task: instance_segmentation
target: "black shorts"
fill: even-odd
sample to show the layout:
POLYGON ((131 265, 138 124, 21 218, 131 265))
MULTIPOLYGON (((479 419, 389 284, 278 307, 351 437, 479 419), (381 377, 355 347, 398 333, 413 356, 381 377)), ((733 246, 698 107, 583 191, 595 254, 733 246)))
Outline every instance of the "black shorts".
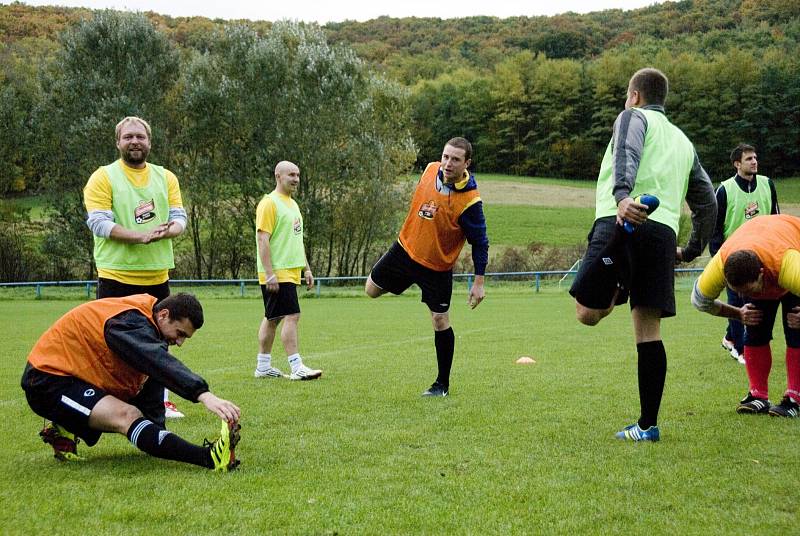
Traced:
POLYGON ((660 309, 662 318, 675 316, 674 275, 677 238, 671 228, 661 223, 649 220, 629 234, 616 224, 614 216, 597 219, 589 235, 589 246, 570 292, 580 304, 593 309, 608 309, 615 293, 619 289, 617 304, 624 303, 630 293, 630 308, 645 307, 660 309))
POLYGON ((375 284, 383 290, 397 295, 401 294, 413 284, 417 284, 422 292, 422 302, 426 304, 431 311, 437 313, 444 313, 448 311, 452 295, 452 270, 440 272, 429 269, 413 260, 397 241, 390 248, 379 260, 372 269, 370 277, 375 284))
POLYGON ((170 295, 169 281, 156 285, 133 285, 106 278, 99 278, 96 293, 97 299, 106 298, 126 297, 137 294, 148 294, 157 298, 158 303, 170 295))
POLYGON ((782 298, 774 300, 758 300, 745 297, 744 302, 750 303, 763 312, 763 320, 756 326, 745 326, 743 344, 750 346, 761 346, 769 344, 773 337, 773 329, 777 314, 778 305, 781 305, 783 328, 786 344, 790 348, 800 348, 800 329, 792 329, 787 324, 787 314, 791 312, 794 307, 800 306, 800 297, 788 292, 782 298))
POLYGON ((297 292, 297 284, 290 282, 281 282, 277 293, 272 293, 268 291, 266 285, 260 285, 265 309, 265 317, 269 320, 276 320, 292 314, 299 314, 300 310, 297 292))
POLYGON ((42 372, 27 363, 21 383, 29 405, 35 413, 60 425, 82 439, 90 446, 96 444, 103 432, 89 428, 89 415, 94 407, 107 393, 97 387, 72 376, 61 376, 42 372))

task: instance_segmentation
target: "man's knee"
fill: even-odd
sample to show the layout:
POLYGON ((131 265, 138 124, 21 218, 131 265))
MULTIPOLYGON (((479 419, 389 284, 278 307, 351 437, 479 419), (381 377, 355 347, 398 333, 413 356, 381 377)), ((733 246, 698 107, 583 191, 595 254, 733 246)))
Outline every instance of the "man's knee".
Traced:
POLYGON ((432 312, 432 321, 433 327, 435 331, 444 331, 450 327, 449 320, 449 315, 447 312, 443 313, 438 313, 432 312))
POLYGON ((119 421, 122 426, 126 429, 136 420, 144 416, 140 409, 134 406, 129 404, 125 404, 120 412, 119 417, 119 421))
POLYGON ((368 296, 372 298, 376 298, 382 295, 384 291, 373 282, 369 275, 365 285, 365 292, 368 296))
POLYGON ((586 307, 576 302, 576 318, 581 323, 588 326, 595 326, 606 316, 610 313, 610 309, 606 310, 594 309, 586 307))
POLYGON ((138 419, 144 416, 140 409, 128 403, 122 401, 112 396, 106 396, 99 402, 95 406, 92 410, 89 417, 89 426, 94 429, 104 432, 116 432, 122 434, 126 434, 132 423, 138 419))

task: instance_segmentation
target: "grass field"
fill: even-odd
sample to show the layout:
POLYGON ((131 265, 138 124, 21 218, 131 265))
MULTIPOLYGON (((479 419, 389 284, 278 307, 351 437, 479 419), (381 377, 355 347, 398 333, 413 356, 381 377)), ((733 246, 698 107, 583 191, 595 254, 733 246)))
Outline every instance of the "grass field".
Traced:
MULTIPOLYGON (((583 188, 593 188, 597 185, 595 181, 588 181, 554 178, 540 177, 522 176, 494 173, 474 172, 480 188, 481 183, 491 181, 522 183, 555 186, 565 186, 583 188)), ((406 180, 415 182, 419 180, 419 173, 410 173, 401 177, 406 180)))
POLYGON ((780 203, 800 204, 800 177, 791 177, 789 178, 783 178, 775 179, 775 184, 778 197, 780 203))
POLYGON ((587 235, 594 221, 595 211, 593 207, 585 208, 563 207, 556 208, 518 205, 496 205, 486 204, 484 207, 490 244, 525 246, 533 242, 554 245, 565 246, 585 243, 587 235))
MULTIPOLYGON (((325 369, 323 379, 312 383, 253 379, 255 334, 262 308, 259 299, 206 299, 206 326, 175 353, 208 380, 214 392, 237 402, 242 408, 241 472, 225 475, 147 457, 118 436, 105 436, 95 448, 81 448, 89 460, 79 465, 58 464, 36 435, 43 421, 29 410, 17 383, 28 351, 42 330, 78 301, 0 301, 0 387, 0 429, 6 445, 2 463, 1 532, 8 534, 90 533, 101 534, 607 534, 624 532, 655 534, 788 534, 797 532, 800 464, 796 452, 800 421, 737 416, 732 409, 746 389, 744 370, 719 349, 722 321, 690 310, 686 291, 679 292, 679 317, 663 322, 670 367, 661 417, 662 442, 642 445, 617 442, 612 434, 638 414, 635 356, 628 312, 620 309, 595 329, 576 324, 571 301, 564 291, 549 290, 538 294, 516 287, 492 288, 485 302, 473 312, 465 307, 466 292, 459 285, 451 316, 457 338, 451 397, 429 401, 418 396, 436 375, 430 322, 418 296, 302 300, 301 347, 309 365, 325 369), (514 365, 520 355, 534 356, 536 365, 514 365)), ((200 406, 182 402, 187 418, 170 424, 174 431, 195 442, 214 435, 218 422, 200 406)), ((785 385, 782 337, 776 332, 772 398, 778 398, 785 385)), ((274 361, 286 368, 281 350, 274 361)))
POLYGON ((569 179, 541 177, 520 176, 492 173, 483 173, 477 172, 475 175, 480 184, 485 181, 500 182, 517 182, 525 184, 535 184, 549 186, 555 186, 592 189, 596 188, 596 181, 575 180, 569 179))

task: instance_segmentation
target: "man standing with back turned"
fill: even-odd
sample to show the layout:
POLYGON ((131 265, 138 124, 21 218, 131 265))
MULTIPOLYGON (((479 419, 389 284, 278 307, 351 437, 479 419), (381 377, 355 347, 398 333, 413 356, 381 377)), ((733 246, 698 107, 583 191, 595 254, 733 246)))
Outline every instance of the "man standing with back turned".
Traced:
POLYGON ((629 82, 625 107, 615 121, 613 135, 601 164, 596 195, 596 219, 589 237, 588 249, 570 292, 576 299, 576 316, 582 324, 595 325, 612 311, 615 305, 625 302, 629 293, 637 348, 640 418, 616 434, 617 439, 636 441, 658 441, 660 437, 657 421, 666 374, 666 354, 660 331, 661 318, 675 316, 674 269, 676 260, 690 261, 702 252, 713 229, 716 207, 712 183, 700 164, 692 144, 685 135, 666 118, 664 105, 668 90, 668 78, 658 69, 646 68, 636 72, 629 82), (684 196, 692 211, 692 233, 686 248, 678 248, 676 243, 681 209, 684 196), (656 196, 661 205, 648 218, 647 205, 634 201, 641 194, 656 196), (622 227, 625 220, 633 225, 630 233, 622 227))
MULTIPOLYGON (((120 157, 117 161, 97 169, 91 176, 84 189, 84 203, 88 213, 87 223, 94 236, 94 256, 98 273, 97 298, 122 297, 143 293, 154 296, 159 302, 170 295, 168 269, 175 268, 171 239, 181 234, 186 227, 187 217, 183 207, 180 189, 176 176, 165 168, 146 162, 151 146, 151 129, 149 124, 141 118, 130 116, 121 120, 115 127, 116 144, 120 157)), ((165 417, 175 418, 185 416, 168 400, 167 391, 150 380, 144 389, 153 400, 151 418, 162 426, 165 417)))
POLYGON ((454 351, 455 336, 449 322, 449 309, 452 291, 453 268, 466 240, 471 244, 475 276, 475 280, 469 293, 468 304, 473 310, 484 298, 484 274, 488 259, 488 241, 485 220, 475 178, 467 170, 471 162, 472 146, 467 139, 457 137, 448 141, 443 150, 441 161, 428 164, 419 181, 398 239, 374 266, 367 280, 365 290, 368 296, 376 298, 387 292, 399 295, 415 283, 421 288, 423 301, 431 311, 438 368, 437 378, 423 396, 447 396, 454 351))

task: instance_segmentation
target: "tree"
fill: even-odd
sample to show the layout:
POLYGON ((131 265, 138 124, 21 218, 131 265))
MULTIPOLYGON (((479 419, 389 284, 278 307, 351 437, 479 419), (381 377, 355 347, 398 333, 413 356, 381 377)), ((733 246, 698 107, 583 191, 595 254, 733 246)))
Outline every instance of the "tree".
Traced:
POLYGON ((194 57, 181 80, 175 116, 183 119, 175 136, 179 167, 192 180, 187 197, 194 252, 194 276, 217 277, 233 264, 251 274, 255 266, 254 212, 258 199, 273 187, 272 169, 279 160, 291 160, 301 168, 302 181, 297 197, 306 221, 306 248, 310 261, 320 275, 359 273, 377 251, 376 242, 390 239, 388 223, 394 220, 400 203, 395 194, 395 178, 412 163, 414 152, 408 129, 407 95, 395 84, 373 76, 349 49, 329 46, 318 27, 279 21, 263 37, 241 25, 228 26, 216 37, 208 52, 194 57))
POLYGON ((153 126, 153 155, 159 155, 159 144, 164 143, 163 125, 166 118, 165 103, 179 72, 178 55, 173 45, 143 15, 104 11, 97 12, 91 20, 80 22, 61 36, 61 47, 51 67, 44 73, 42 83, 45 99, 36 114, 37 134, 46 143, 38 157, 44 175, 43 184, 49 194, 50 234, 57 238, 44 242, 66 250, 49 252, 56 254, 68 253, 74 267, 82 267, 87 279, 93 275, 91 234, 85 224, 85 212, 82 201, 82 189, 93 170, 117 158, 113 128, 119 120, 128 115, 136 115, 148 119, 153 126))
POLYGON ((30 38, 10 44, 0 44, 0 64, 4 66, 0 73, 0 123, 3 127, 0 131, 0 160, 5 164, 0 170, 0 195, 35 190, 38 186, 35 152, 32 148, 36 146, 38 141, 35 135, 34 110, 43 97, 37 79, 39 66, 46 61, 52 48, 46 40, 30 38))

